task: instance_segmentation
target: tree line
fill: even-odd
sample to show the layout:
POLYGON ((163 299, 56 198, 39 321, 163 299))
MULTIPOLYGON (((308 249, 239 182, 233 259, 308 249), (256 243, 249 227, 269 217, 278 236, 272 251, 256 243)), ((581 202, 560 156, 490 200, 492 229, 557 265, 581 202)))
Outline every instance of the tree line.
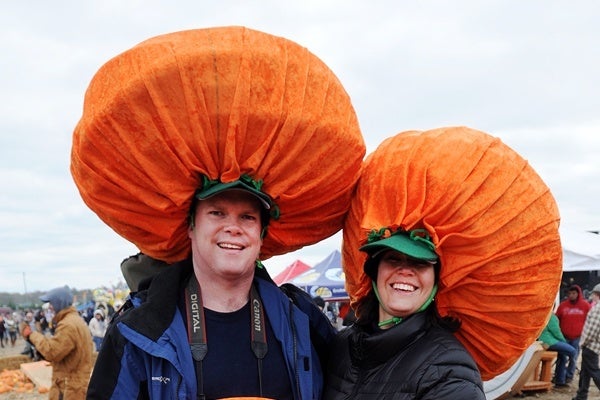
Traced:
MULTIPOLYGON (((33 291, 35 292, 23 293, 18 293, 0 292, 0 307, 9 308, 12 310, 16 310, 41 307, 42 303, 39 299, 46 291, 33 291)), ((90 289, 79 290, 72 288, 71 289, 74 295, 74 305, 81 304, 93 300, 93 291, 90 289)), ((7 311, 0 309, 0 312, 7 311)))

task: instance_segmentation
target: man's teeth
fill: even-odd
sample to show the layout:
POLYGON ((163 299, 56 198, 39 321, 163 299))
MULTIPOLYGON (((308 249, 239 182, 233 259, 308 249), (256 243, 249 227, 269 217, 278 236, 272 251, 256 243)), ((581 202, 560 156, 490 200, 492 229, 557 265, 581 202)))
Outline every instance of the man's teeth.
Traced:
POLYGON ((242 246, 232 244, 228 243, 219 243, 219 247, 229 249, 242 249, 242 246))
POLYGON ((392 285, 393 289, 401 290, 406 291, 415 291, 416 289, 417 288, 413 286, 408 284, 400 283, 396 283, 392 285))

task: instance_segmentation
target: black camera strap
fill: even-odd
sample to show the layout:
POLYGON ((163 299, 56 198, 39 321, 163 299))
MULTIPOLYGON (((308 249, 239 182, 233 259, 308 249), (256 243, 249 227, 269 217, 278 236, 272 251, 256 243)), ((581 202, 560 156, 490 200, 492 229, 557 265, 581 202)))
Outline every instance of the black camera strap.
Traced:
MULTIPOLYGON (((200 288, 197 279, 192 274, 185 291, 185 296, 187 319, 188 339, 193 358, 196 365, 196 374, 198 385, 198 393, 197 398, 201 400, 205 399, 203 383, 203 378, 202 363, 208 351, 206 328, 206 323, 200 288)), ((263 393, 262 380, 262 361, 266 355, 268 350, 266 334, 266 329, 263 305, 254 284, 253 284, 250 291, 251 327, 251 348, 257 359, 258 367, 259 390, 261 398, 263 393)))

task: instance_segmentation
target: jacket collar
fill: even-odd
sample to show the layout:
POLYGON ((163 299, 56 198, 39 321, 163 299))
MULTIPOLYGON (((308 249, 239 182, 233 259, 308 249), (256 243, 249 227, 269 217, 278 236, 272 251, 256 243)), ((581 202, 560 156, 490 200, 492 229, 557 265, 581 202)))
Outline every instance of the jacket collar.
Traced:
POLYGON ((64 319, 66 315, 74 312, 77 313, 77 311, 74 306, 68 306, 57 313, 53 319, 56 324, 57 324, 64 319))
MULTIPOLYGON (((134 294, 142 304, 126 313, 120 321, 135 330, 154 341, 158 339, 170 325, 173 319, 178 303, 193 272, 193 263, 191 257, 185 260, 172 264, 150 279, 141 282, 139 291, 134 294)), ((275 285, 264 267, 255 269, 255 276, 275 285)))
POLYGON ((427 313, 416 313, 399 324, 388 329, 371 333, 361 330, 351 338, 351 353, 353 358, 359 363, 366 367, 372 367, 386 362, 425 334, 429 325, 427 313))
POLYGON ((141 305, 124 314, 120 322, 125 324, 154 341, 156 341, 170 325, 173 319, 177 306, 180 297, 183 292, 189 278, 193 272, 193 267, 191 258, 190 258, 167 267, 148 282, 144 282, 144 287, 140 286, 140 291, 133 295, 141 300, 141 305))

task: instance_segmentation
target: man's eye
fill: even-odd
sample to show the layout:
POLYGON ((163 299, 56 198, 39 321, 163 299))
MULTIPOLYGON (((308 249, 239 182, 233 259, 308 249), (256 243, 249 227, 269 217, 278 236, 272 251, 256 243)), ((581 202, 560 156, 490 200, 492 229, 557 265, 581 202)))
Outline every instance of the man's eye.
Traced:
POLYGON ((392 257, 388 257, 384 260, 386 261, 393 264, 407 263, 407 260, 404 258, 392 257))

